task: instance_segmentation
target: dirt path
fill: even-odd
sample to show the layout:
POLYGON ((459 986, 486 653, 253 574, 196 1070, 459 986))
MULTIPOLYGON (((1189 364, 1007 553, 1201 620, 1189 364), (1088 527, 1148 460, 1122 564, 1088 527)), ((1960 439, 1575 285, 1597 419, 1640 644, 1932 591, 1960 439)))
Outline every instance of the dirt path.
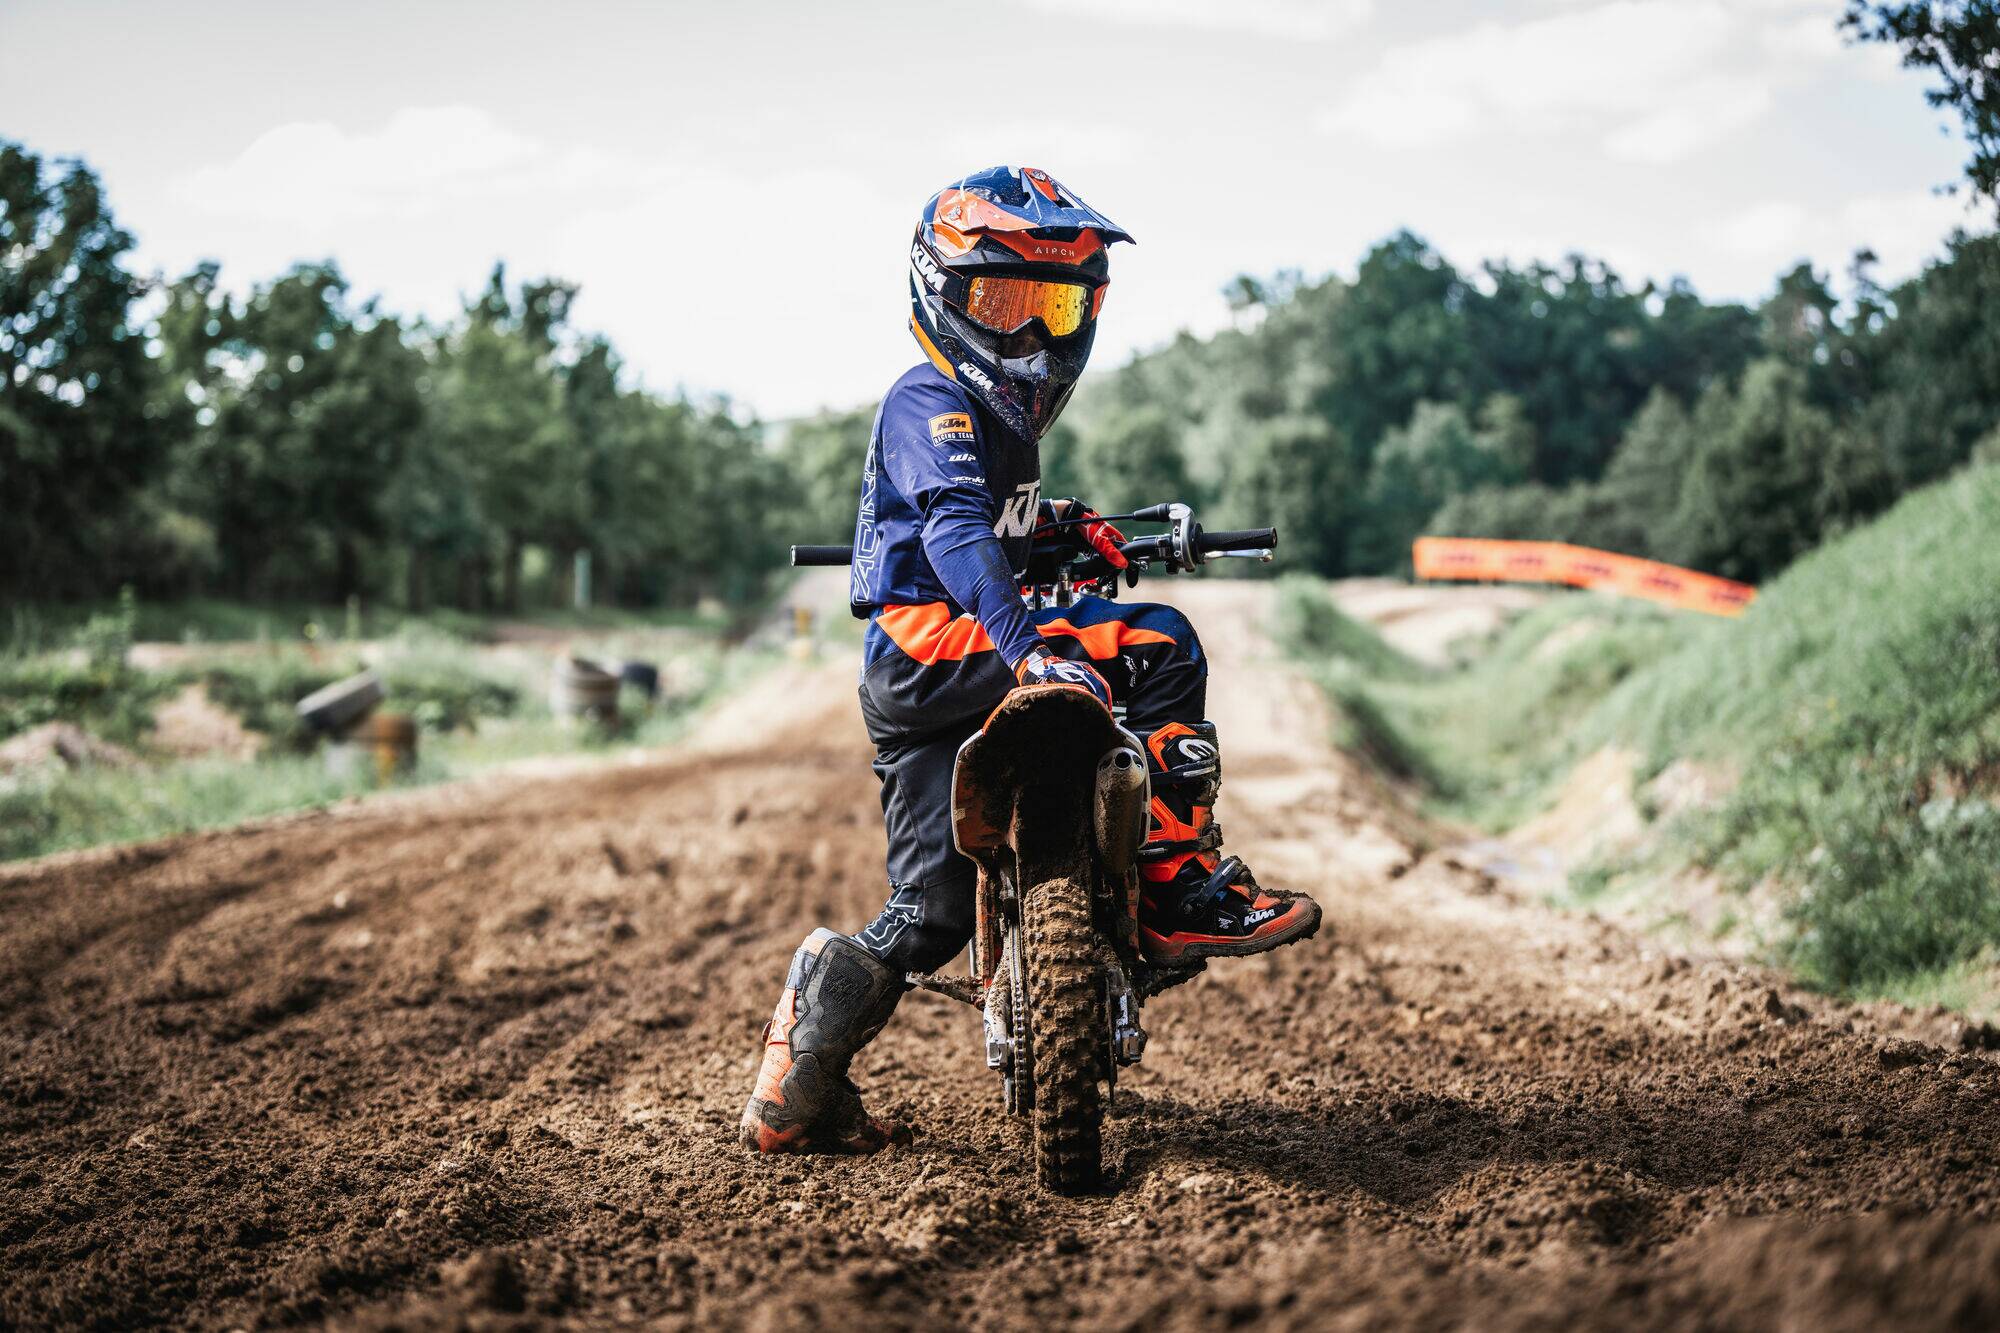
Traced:
POLYGON ((1046 1200, 1023 1178, 1019 1129, 1003 1122, 967 1008, 915 993, 856 1071, 875 1102, 918 1123, 918 1146, 870 1160, 749 1161, 730 1146, 762 1023, 789 951, 812 925, 856 926, 880 900, 880 834, 845 662, 786 668, 703 733, 698 750, 642 765, 428 792, 373 808, 0 870, 0 1324, 500 1326, 511 1320, 602 1324, 1189 1327, 1241 1322, 1320 1327, 1984 1327, 2000 1321, 2000 1066, 1885 1037, 1875 1017, 1772 990, 1754 973, 1673 959, 1607 926, 1514 902, 1445 852, 1422 854, 1425 828, 1327 744, 1320 699, 1264 656, 1255 590, 1213 584, 1186 592, 1213 652, 1229 776, 1220 817, 1266 880, 1310 887, 1331 925, 1311 944, 1215 971, 1147 1008, 1154 1045, 1120 1090, 1106 1146, 1117 1173, 1103 1198, 1046 1200))

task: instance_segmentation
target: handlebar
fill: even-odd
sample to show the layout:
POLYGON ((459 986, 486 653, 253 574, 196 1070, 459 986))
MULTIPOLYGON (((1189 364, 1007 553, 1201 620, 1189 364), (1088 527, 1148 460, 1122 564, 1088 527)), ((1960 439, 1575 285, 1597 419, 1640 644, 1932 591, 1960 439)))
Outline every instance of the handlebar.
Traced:
MULTIPOLYGON (((1223 531, 1200 531, 1194 543, 1195 550, 1204 555, 1256 551, 1274 548, 1277 542, 1277 530, 1273 528, 1223 531)), ((796 544, 790 547, 790 564, 794 567, 821 567, 846 566, 852 562, 852 545, 829 545, 796 544)), ((1162 558, 1168 553, 1164 545, 1168 537, 1141 537, 1124 543, 1121 549, 1129 558, 1162 558)), ((1048 552, 1067 551, 1068 547, 1048 547, 1048 552)))
MULTIPOLYGON (((1158 562, 1170 573, 1190 572, 1210 556, 1238 556, 1269 560, 1278 540, 1276 527, 1205 532, 1184 504, 1160 504, 1122 516, 1117 519, 1169 523, 1169 532, 1126 540, 1120 548, 1130 564, 1124 575, 1128 584, 1135 581, 1138 572, 1158 562)), ((1102 556, 1080 554, 1073 545, 1062 542, 1042 542, 1032 548, 1025 582, 1031 586, 1069 585, 1094 581, 1107 584, 1119 574, 1102 556)), ((851 545, 795 545, 790 548, 793 567, 846 566, 852 561, 851 545)))
POLYGON ((1276 548, 1278 531, 1274 527, 1249 530, 1217 531, 1201 531, 1196 543, 1197 549, 1206 555, 1276 548))

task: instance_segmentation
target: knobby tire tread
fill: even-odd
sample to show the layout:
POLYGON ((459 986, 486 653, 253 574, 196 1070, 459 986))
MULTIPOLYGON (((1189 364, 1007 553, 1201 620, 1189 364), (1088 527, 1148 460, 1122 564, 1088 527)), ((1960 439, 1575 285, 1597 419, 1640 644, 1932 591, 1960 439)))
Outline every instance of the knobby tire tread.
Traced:
POLYGON ((1086 881, 1075 876, 1049 879, 1031 887, 1023 897, 1022 920, 1025 939, 1034 1089, 1033 1127, 1037 1184, 1053 1193, 1078 1193, 1094 1187, 1100 1174, 1102 1103, 1099 1084, 1100 1049, 1105 1039, 1094 933, 1086 881))

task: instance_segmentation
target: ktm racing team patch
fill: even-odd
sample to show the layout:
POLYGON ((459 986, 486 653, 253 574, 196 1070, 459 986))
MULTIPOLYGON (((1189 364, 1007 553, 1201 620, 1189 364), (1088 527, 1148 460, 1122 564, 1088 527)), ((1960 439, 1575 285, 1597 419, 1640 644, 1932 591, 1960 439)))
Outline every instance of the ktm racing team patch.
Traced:
POLYGON ((945 446, 971 445, 974 441, 973 424, 970 414, 965 412, 948 412, 931 417, 928 423, 930 436, 934 445, 945 446))

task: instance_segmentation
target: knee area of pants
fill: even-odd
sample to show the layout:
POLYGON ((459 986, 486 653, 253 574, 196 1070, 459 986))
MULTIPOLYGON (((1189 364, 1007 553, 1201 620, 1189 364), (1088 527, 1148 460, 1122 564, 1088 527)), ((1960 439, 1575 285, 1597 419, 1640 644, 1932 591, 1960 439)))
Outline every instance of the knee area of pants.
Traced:
POLYGON ((1165 604, 1149 603, 1134 609, 1141 613, 1134 618, 1148 627, 1170 635, 1193 656, 1200 656, 1199 637, 1190 619, 1179 609, 1165 604))
POLYGON ((908 973, 935 973, 948 964, 962 952, 970 935, 969 930, 963 937, 950 937, 925 935, 910 941, 905 951, 908 973))
POLYGON ((945 966, 964 949, 974 930, 976 881, 929 886, 922 891, 923 909, 918 922, 901 936, 888 961, 906 972, 933 972, 945 966))

